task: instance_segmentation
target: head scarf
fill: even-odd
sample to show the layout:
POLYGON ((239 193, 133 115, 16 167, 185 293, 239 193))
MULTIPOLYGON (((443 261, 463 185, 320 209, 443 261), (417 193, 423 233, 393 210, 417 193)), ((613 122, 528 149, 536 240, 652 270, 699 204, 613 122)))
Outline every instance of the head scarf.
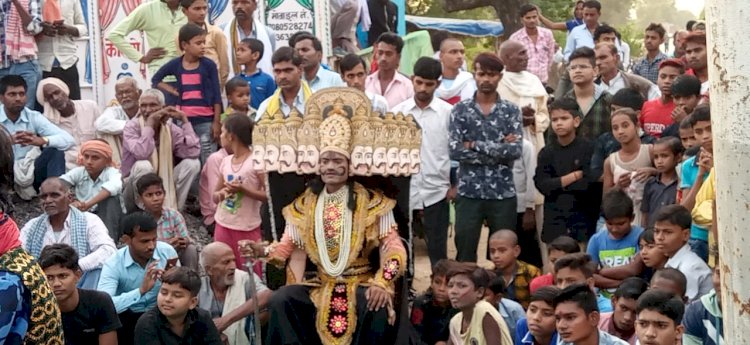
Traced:
POLYGON ((9 217, 6 213, 0 211, 0 255, 2 255, 9 251, 22 245, 20 238, 20 233, 17 225, 13 219, 9 217))
POLYGON ((83 143, 80 148, 77 163, 79 166, 83 166, 83 156, 85 152, 90 151, 97 153, 105 157, 110 162, 109 166, 116 167, 116 164, 113 160, 113 151, 110 145, 106 142, 98 139, 94 139, 83 143))
POLYGON ((58 124, 60 121, 60 114, 58 110, 53 108, 46 100, 44 96, 44 86, 49 85, 53 85, 59 87, 66 95, 70 96, 70 91, 68 86, 62 80, 53 77, 49 77, 44 79, 39 82, 36 92, 36 98, 43 107, 43 115, 48 119, 55 124, 58 124))

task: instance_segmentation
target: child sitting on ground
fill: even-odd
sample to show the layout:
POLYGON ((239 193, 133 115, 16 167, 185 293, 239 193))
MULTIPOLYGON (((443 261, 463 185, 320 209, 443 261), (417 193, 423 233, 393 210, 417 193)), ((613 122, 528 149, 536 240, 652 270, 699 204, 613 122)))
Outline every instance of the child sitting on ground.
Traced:
POLYGON ((597 307, 597 301, 596 296, 592 290, 585 284, 578 283, 565 287, 554 300, 555 316, 557 321, 556 326, 561 339, 560 344, 567 345, 597 344, 602 345, 628 345, 625 341, 598 329, 597 325, 600 318, 600 313, 597 307))
POLYGON ((678 178, 676 170, 677 165, 680 163, 684 149, 678 139, 673 137, 660 138, 653 146, 654 164, 658 174, 649 178, 644 188, 643 199, 641 205, 642 218, 641 225, 646 228, 653 228, 653 221, 649 219, 649 215, 653 215, 659 208, 676 203, 678 178))
POLYGON ((688 279, 686 295, 689 301, 694 301, 710 291, 713 286, 711 278, 712 273, 705 261, 692 251, 688 242, 690 238, 691 214, 686 208, 680 205, 668 205, 659 210, 655 215, 655 225, 654 230, 656 243, 664 252, 668 259, 665 266, 680 270, 688 279))
POLYGON ((453 307, 460 311, 451 319, 449 327, 450 332, 449 345, 479 345, 512 344, 512 340, 506 324, 496 307, 484 300, 485 291, 489 284, 489 275, 487 271, 473 263, 459 262, 448 272, 448 293, 453 307))
POLYGON ((533 345, 558 345, 558 336, 556 328, 555 311, 553 305, 553 301, 561 291, 557 287, 551 286, 545 286, 532 293, 530 305, 526 312, 526 317, 518 321, 516 328, 516 340, 515 344, 526 345, 526 344, 533 345))
POLYGON ((187 267, 175 267, 164 273, 161 278, 161 285, 157 300, 157 308, 153 308, 144 313, 139 319, 135 328, 135 344, 192 344, 223 345, 221 337, 208 311, 198 308, 198 294, 202 285, 199 274, 187 267))
POLYGON ((503 279, 506 284, 504 296, 509 299, 514 300, 521 304, 524 308, 528 307, 530 295, 529 284, 533 279, 541 275, 539 268, 517 259, 520 254, 521 249, 518 243, 518 238, 515 232, 511 230, 500 230, 490 234, 489 243, 489 254, 491 260, 495 266, 494 269, 496 275, 503 279))
MULTIPOLYGON (((607 231, 596 233, 589 242, 587 252, 598 267, 606 268, 626 265, 632 261, 638 251, 638 240, 643 230, 640 226, 633 226, 634 210, 633 200, 621 189, 617 188, 608 191, 604 196, 602 205, 607 231)), ((602 294, 606 297, 610 297, 616 287, 620 284, 620 280, 613 280, 605 279, 601 276, 596 276, 596 282, 598 287, 612 290, 601 290, 602 294)))
POLYGON ((561 236, 556 239, 547 245, 548 255, 548 259, 546 271, 550 273, 545 274, 533 279, 530 284, 530 293, 533 294, 538 289, 542 287, 555 285, 554 278, 554 268, 556 260, 567 254, 577 253, 581 252, 581 248, 575 240, 567 236, 561 236))
MULTIPOLYGON (((561 289, 564 289, 570 285, 575 284, 586 284, 594 293, 596 290, 595 285, 594 274, 596 266, 592 261, 590 255, 583 253, 575 253, 566 255, 557 260, 555 264, 555 274, 556 286, 561 289)), ((599 312, 612 312, 612 307, 611 300, 597 293, 596 300, 599 312)))
POLYGON ((264 52, 264 46, 262 42, 253 38, 247 38, 240 41, 236 48, 236 64, 243 66, 243 71, 239 76, 250 84, 250 106, 256 110, 261 103, 273 94, 277 88, 273 77, 269 73, 273 71, 263 71, 257 67, 258 62, 261 60, 265 53, 273 53, 271 52, 264 52))
POLYGON ((73 188, 75 192, 75 200, 71 205, 83 212, 89 211, 99 216, 107 228, 110 236, 116 243, 119 239, 119 225, 123 212, 119 196, 123 187, 121 174, 113 162, 113 151, 109 144, 102 139, 95 139, 83 143, 79 151, 78 166, 59 177, 73 188))
POLYGON ((687 278, 683 273, 676 269, 672 268, 663 268, 656 271, 650 282, 650 289, 665 291, 681 299, 683 303, 687 303, 687 298, 685 294, 687 289, 687 278))
POLYGON ((634 313, 638 298, 647 291, 649 285, 647 281, 637 277, 632 277, 624 280, 614 293, 612 300, 614 311, 610 313, 600 313, 599 329, 619 338, 626 341, 631 345, 636 345, 635 324, 636 321, 634 313))
POLYGON ((165 193, 161 177, 154 173, 149 173, 141 177, 136 184, 137 191, 143 203, 145 212, 151 215, 157 222, 157 239, 169 244, 177 251, 180 262, 183 266, 189 267, 197 271, 199 263, 197 248, 194 244, 189 234, 185 220, 181 213, 175 209, 164 207, 165 193))
POLYGON ((501 276, 497 276, 494 272, 488 271, 490 278, 490 284, 488 288, 485 292, 485 300, 491 304, 497 307, 508 328, 511 335, 514 335, 517 322, 521 319, 525 317, 525 312, 523 307, 517 302, 510 299, 504 298, 504 293, 506 288, 506 284, 504 280, 501 276))
POLYGON ((448 272, 456 262, 451 260, 444 259, 437 262, 432 269, 431 284, 427 292, 419 296, 414 300, 411 313, 411 322, 424 344, 431 345, 445 345, 449 337, 449 325, 450 319, 459 311, 451 307, 448 295, 447 286, 448 280, 447 276, 448 272))
POLYGON ((636 315, 636 334, 640 342, 644 344, 661 345, 677 345, 682 344, 682 334, 684 329, 681 323, 683 318, 685 306, 679 299, 667 293, 660 291, 647 291, 637 300, 636 315))

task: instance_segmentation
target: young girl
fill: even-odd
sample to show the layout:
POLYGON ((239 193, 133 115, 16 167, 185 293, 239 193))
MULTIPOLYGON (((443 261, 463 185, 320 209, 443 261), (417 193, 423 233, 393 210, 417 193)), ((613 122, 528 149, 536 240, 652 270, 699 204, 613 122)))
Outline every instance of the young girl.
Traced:
POLYGON ((261 241, 261 226, 260 209, 261 203, 266 200, 263 177, 257 174, 253 166, 250 147, 252 143, 252 121, 245 115, 232 115, 227 119, 222 128, 221 137, 222 142, 232 154, 223 159, 220 167, 221 179, 213 195, 214 201, 218 204, 215 215, 215 228, 214 239, 225 243, 233 249, 238 267, 244 267, 238 249, 238 242, 244 240, 261 241))
POLYGON ((640 256, 645 267, 640 276, 645 280, 650 281, 655 271, 656 271, 664 267, 667 261, 667 258, 663 251, 656 245, 654 237, 654 231, 651 229, 646 229, 641 235, 639 239, 640 256))
POLYGON ((181 28, 179 34, 179 45, 184 54, 168 62, 155 73, 152 79, 153 86, 177 98, 177 105, 187 116, 201 143, 200 162, 204 164, 210 154, 217 150, 213 140, 217 140, 221 132, 220 116, 222 105, 221 92, 216 64, 205 56, 206 31, 194 24, 188 23, 181 28), (169 76, 173 76, 177 78, 176 84, 172 85, 162 80, 169 76))
POLYGON ((641 224, 641 204, 645 183, 648 177, 655 174, 656 170, 652 166, 651 145, 642 144, 638 132, 639 125, 636 111, 629 108, 621 108, 612 113, 611 120, 612 133, 621 145, 621 149, 608 157, 604 163, 603 190, 605 194, 615 186, 625 190, 634 203, 635 216, 633 224, 641 224))
POLYGON ((645 229, 653 227, 654 220, 649 219, 649 215, 653 215, 659 208, 676 203, 678 180, 676 168, 681 161, 684 149, 679 139, 672 137, 666 137, 658 140, 653 147, 654 164, 658 174, 650 178, 645 185, 641 208, 642 216, 642 225, 645 229))
POLYGON ((448 345, 508 345, 513 344, 508 328, 497 308, 484 300, 485 292, 489 285, 490 276, 486 270, 473 263, 463 262, 456 264, 448 273, 448 293, 452 306, 461 311, 451 319, 449 327, 450 335, 448 345))

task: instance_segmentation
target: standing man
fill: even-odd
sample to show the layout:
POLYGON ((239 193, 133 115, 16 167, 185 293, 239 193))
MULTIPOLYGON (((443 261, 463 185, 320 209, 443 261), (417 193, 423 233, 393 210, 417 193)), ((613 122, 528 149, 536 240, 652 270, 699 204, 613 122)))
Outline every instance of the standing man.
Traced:
POLYGON ((620 57, 617 53, 617 49, 615 45, 607 42, 597 43, 595 48, 596 64, 599 71, 599 77, 596 83, 610 94, 613 95, 623 88, 630 88, 640 93, 643 98, 648 100, 657 98, 661 95, 657 86, 646 79, 640 76, 620 70, 618 67, 620 64, 620 57))
POLYGON ((43 32, 41 7, 41 0, 0 0, 0 7, 2 15, 0 17, 0 33, 2 37, 0 44, 0 77, 11 75, 19 75, 25 80, 28 89, 26 103, 27 108, 32 109, 36 108, 36 91, 37 85, 42 76, 42 72, 37 61, 37 53, 38 49, 35 36, 43 32))
POLYGON ((449 221, 449 202, 455 199, 457 189, 451 185, 450 177, 449 142, 449 125, 452 105, 434 96, 440 82, 441 66, 440 61, 427 57, 421 57, 415 64, 412 78, 415 94, 413 98, 405 101, 392 109, 393 113, 412 114, 422 130, 421 157, 421 168, 420 173, 412 176, 410 190, 410 208, 420 218, 424 228, 430 261, 432 266, 442 259, 447 259, 447 245, 449 221))
POLYGON ((14 184, 18 196, 25 200, 30 200, 34 196, 44 180, 51 176, 60 176, 65 173, 65 159, 64 152, 75 145, 75 140, 70 134, 52 123, 39 112, 26 108, 27 100, 27 83, 20 75, 8 75, 0 79, 0 94, 3 100, 0 106, 0 124, 12 136, 14 163, 14 184))
POLYGON ((224 33, 227 39, 228 45, 228 54, 231 67, 229 75, 229 80, 235 75, 237 75, 244 71, 237 61, 236 51, 239 46, 241 41, 246 38, 254 38, 260 40, 263 44, 265 52, 257 64, 258 68, 264 71, 273 71, 271 58, 272 53, 276 51, 276 34, 271 28, 255 21, 254 13, 257 8, 257 0, 231 0, 232 8, 235 17, 224 29, 224 33))
POLYGON ((339 68, 342 78, 346 83, 348 87, 357 89, 365 93, 371 102, 373 110, 381 114, 388 112, 388 105, 386 99, 382 96, 365 90, 365 82, 367 75, 367 66, 365 60, 357 54, 350 53, 343 57, 339 62, 339 68))
POLYGON ((522 6, 519 11, 519 15, 522 19, 524 26, 510 36, 510 40, 517 41, 524 45, 528 56, 528 71, 537 76, 542 83, 546 85, 548 80, 548 74, 549 68, 552 63, 555 52, 555 41, 551 30, 546 28, 539 28, 539 16, 538 9, 533 5, 527 4, 522 6))
POLYGON ((709 87, 708 76, 707 47, 706 42, 706 34, 698 32, 688 35, 685 42, 685 58, 687 62, 687 66, 690 70, 686 73, 697 77, 701 83, 701 97, 707 97, 709 87))
POLYGON ((490 233, 503 229, 514 229, 516 225, 516 195, 513 178, 512 169, 515 160, 521 156, 521 144, 522 134, 521 111, 517 106, 505 100, 501 99, 497 91, 504 67, 499 58, 493 53, 481 53, 474 59, 475 78, 478 88, 476 95, 455 105, 451 113, 450 132, 450 158, 459 162, 458 177, 458 196, 456 202, 456 244, 458 261, 477 262, 477 245, 479 241, 482 224, 486 220, 490 228, 490 233))
POLYGON ((584 2, 583 7, 583 20, 585 25, 578 26, 572 29, 567 39, 565 48, 563 53, 566 62, 570 61, 570 57, 573 52, 579 48, 584 47, 593 48, 595 44, 594 41, 594 33, 599 25, 599 19, 601 15, 601 5, 599 1, 595 0, 589 0, 584 2))
POLYGON ((404 101, 414 96, 414 90, 411 81, 405 76, 398 71, 401 57, 401 53, 404 45, 403 39, 394 33, 389 32, 381 34, 375 44, 377 51, 378 70, 366 78, 365 87, 367 91, 383 96, 387 101, 390 108, 392 108, 404 101))
POLYGON ((472 74, 463 70, 462 67, 465 63, 465 49, 463 43, 458 38, 445 38, 440 45, 439 58, 442 65, 442 78, 436 93, 438 97, 452 105, 454 105, 460 101, 471 98, 476 91, 476 84, 472 74))
POLYGON ((313 92, 326 88, 343 86, 343 82, 339 74, 322 68, 321 61, 323 57, 322 48, 322 43, 318 38, 307 32, 303 32, 296 36, 294 43, 294 48, 296 52, 302 59, 302 68, 304 72, 304 78, 313 92))
POLYGON ((577 131, 577 135, 593 142, 602 134, 611 131, 610 114, 610 103, 612 96, 599 85, 594 82, 598 70, 596 66, 595 57, 595 52, 590 48, 584 47, 578 49, 570 55, 570 60, 567 67, 570 78, 574 86, 564 97, 572 98, 579 104, 579 110, 583 116, 577 131))
POLYGON ((180 9, 180 0, 156 0, 148 2, 144 2, 135 9, 110 32, 107 38, 130 60, 148 65, 149 76, 157 72, 165 63, 178 56, 178 47, 175 40, 181 27, 187 23, 187 19, 180 9), (131 45, 127 37, 132 32, 137 30, 145 33, 147 45, 150 49, 144 55, 131 45))
MULTIPOLYGON (((674 47, 673 58, 677 58, 682 59, 684 58, 685 52, 684 44, 689 34, 689 32, 685 30, 680 30, 675 32, 673 36, 673 43, 674 47)), ((683 59, 683 63, 685 62, 683 59)))
POLYGON ((644 44, 647 54, 640 60, 635 63, 632 68, 633 73, 641 76, 656 84, 658 79, 659 69, 660 63, 669 57, 660 50, 660 45, 665 42, 666 30, 661 24, 652 23, 645 29, 644 44))
POLYGON ((80 1, 76 0, 59 0, 60 11, 62 24, 53 22, 53 18, 45 18, 43 23, 44 33, 40 35, 37 41, 39 52, 39 64, 42 70, 42 78, 55 77, 65 82, 70 90, 70 99, 81 100, 79 74, 77 67, 78 57, 77 45, 74 39, 79 37, 86 36, 88 32, 80 1))
MULTIPOLYGON (((500 46, 500 57, 506 67, 498 89, 499 96, 521 108, 523 119, 523 140, 529 142, 533 145, 534 151, 529 157, 535 157, 545 145, 544 134, 550 124, 550 118, 547 106, 548 94, 544 86, 537 76, 527 70, 529 59, 526 46, 516 40, 508 40, 500 46)), ((526 189, 525 194, 534 196, 526 198, 535 200, 532 207, 517 205, 517 209, 529 219, 534 219, 533 229, 526 229, 522 231, 517 231, 522 246, 541 244, 537 239, 537 233, 541 233, 543 221, 543 214, 544 196, 535 189, 532 182, 526 189)), ((523 250, 523 255, 536 253, 535 249, 523 250)), ((545 253, 546 249, 540 246, 540 253, 545 253)), ((533 170, 523 175, 533 176, 533 170)), ((521 229, 523 225, 518 223, 516 229, 521 229)), ((524 156, 528 154, 524 151, 524 156)))

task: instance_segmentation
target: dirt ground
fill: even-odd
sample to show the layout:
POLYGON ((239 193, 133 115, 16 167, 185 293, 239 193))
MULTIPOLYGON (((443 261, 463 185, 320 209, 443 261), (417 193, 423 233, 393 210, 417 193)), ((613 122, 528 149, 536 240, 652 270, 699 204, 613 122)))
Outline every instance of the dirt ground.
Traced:
MULTIPOLYGON (((422 239, 416 239, 413 244, 415 253, 415 262, 414 267, 415 271, 415 275, 413 283, 413 287, 417 294, 426 291, 430 284, 431 267, 427 251, 426 242, 422 239)), ((479 265, 486 268, 493 268, 492 263, 486 259, 488 228, 484 227, 482 231, 478 248, 479 265)), ((456 250, 454 243, 454 232, 452 227, 449 232, 448 247, 448 254, 449 258, 455 258, 456 250)))

